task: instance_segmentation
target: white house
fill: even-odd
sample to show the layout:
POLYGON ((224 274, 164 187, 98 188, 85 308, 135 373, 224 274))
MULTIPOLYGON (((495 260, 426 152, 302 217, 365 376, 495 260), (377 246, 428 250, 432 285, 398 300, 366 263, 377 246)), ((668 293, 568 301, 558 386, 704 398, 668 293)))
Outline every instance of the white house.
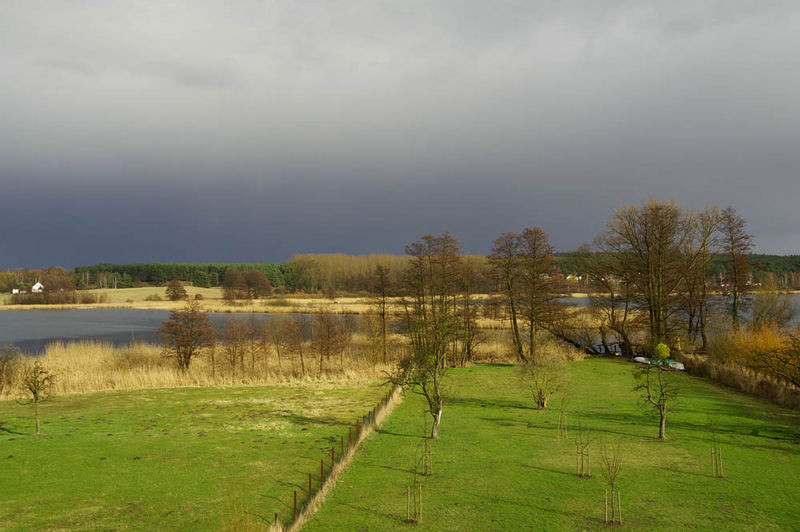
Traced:
POLYGON ((43 292, 44 288, 44 285, 40 282, 38 282, 33 285, 31 289, 32 293, 39 293, 43 292))

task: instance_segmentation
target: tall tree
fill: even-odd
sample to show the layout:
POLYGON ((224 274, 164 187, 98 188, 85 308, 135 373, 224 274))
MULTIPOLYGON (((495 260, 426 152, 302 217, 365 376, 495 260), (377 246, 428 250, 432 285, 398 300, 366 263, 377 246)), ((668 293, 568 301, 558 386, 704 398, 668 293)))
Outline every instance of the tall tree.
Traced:
POLYGON ((491 253, 489 257, 490 262, 494 267, 498 275, 508 310, 508 316, 510 321, 513 343, 518 360, 526 363, 527 359, 525 354, 518 322, 517 299, 517 286, 520 273, 518 264, 520 252, 518 235, 513 232, 504 232, 496 239, 491 253))
POLYGON ((632 356, 631 330, 633 313, 634 283, 629 271, 622 267, 622 257, 618 256, 602 235, 595 240, 595 250, 585 246, 573 253, 573 259, 585 277, 590 293, 590 307, 600 314, 598 330, 603 345, 608 352, 609 335, 616 336, 616 343, 620 344, 624 356, 632 356))
POLYGON ((382 264, 378 264, 375 269, 372 278, 371 288, 375 295, 373 299, 376 310, 376 315, 378 319, 382 359, 384 364, 388 362, 388 308, 389 298, 393 291, 393 283, 388 270, 382 264))
POLYGON ((733 329, 738 331, 740 324, 740 314, 744 295, 749 291, 748 286, 750 275, 750 269, 747 259, 753 245, 752 236, 746 232, 747 221, 737 213, 733 207, 729 207, 721 212, 721 230, 723 242, 723 251, 727 259, 727 272, 724 291, 730 301, 730 312, 733 329))
POLYGON ((189 367, 192 359, 200 354, 203 349, 213 346, 217 332, 206 313, 202 311, 197 301, 189 301, 184 309, 172 311, 167 319, 160 329, 165 355, 176 359, 179 371, 186 371, 189 367))
POLYGON ((687 215, 688 233, 681 251, 681 273, 684 278, 684 287, 679 298, 679 305, 686 315, 688 340, 694 345, 699 334, 704 351, 707 347, 707 319, 709 308, 709 272, 711 264, 720 247, 719 230, 722 219, 718 207, 712 206, 703 211, 687 215))
POLYGON ((611 218, 604 239, 610 250, 622 260, 621 264, 633 280, 647 310, 651 342, 655 345, 665 339, 670 331, 669 322, 676 309, 674 298, 683 281, 681 273, 681 251, 689 234, 689 226, 682 211, 674 201, 665 202, 652 198, 642 207, 628 206, 618 209, 611 218))
POLYGON ((536 355, 537 331, 552 319, 555 299, 560 295, 560 272, 555 265, 553 257, 554 248, 550 245, 547 234, 539 227, 524 228, 521 234, 510 232, 503 233, 495 241, 493 250, 489 258, 501 283, 511 325, 514 348, 520 361, 528 362, 536 355), (521 321, 525 326, 526 337, 523 339, 521 321))
POLYGON ((406 294, 403 299, 406 332, 410 343, 410 354, 402 360, 391 381, 425 397, 428 404, 428 411, 433 418, 431 437, 437 439, 443 410, 442 381, 447 371, 449 355, 457 337, 459 324, 456 301, 460 252, 458 242, 447 232, 440 236, 427 235, 407 246, 406 251, 410 258, 405 278, 406 294))

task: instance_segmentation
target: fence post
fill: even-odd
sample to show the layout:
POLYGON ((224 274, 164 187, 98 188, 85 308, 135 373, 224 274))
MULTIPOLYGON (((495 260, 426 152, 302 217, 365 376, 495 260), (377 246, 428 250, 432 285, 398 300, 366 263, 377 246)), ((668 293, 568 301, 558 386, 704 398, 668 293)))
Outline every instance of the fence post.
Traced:
POLYGON ((324 483, 324 459, 321 459, 320 464, 320 490, 321 490, 324 483))
POLYGON ((309 501, 311 500, 312 496, 312 474, 308 472, 308 497, 309 501))
POLYGON ((407 485, 407 515, 406 522, 410 522, 410 493, 411 487, 407 485))
POLYGON ((297 517, 297 490, 294 490, 294 495, 293 514, 293 522, 296 521, 297 517))

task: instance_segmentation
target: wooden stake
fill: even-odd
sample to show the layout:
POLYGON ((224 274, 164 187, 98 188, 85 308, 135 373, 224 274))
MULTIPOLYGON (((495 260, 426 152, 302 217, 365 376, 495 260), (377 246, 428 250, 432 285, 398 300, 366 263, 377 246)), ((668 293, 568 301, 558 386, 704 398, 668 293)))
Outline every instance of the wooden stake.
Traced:
POLYGON ((324 483, 325 478, 324 463, 324 459, 321 459, 320 464, 320 490, 321 490, 324 483))
POLYGON ((717 450, 719 465, 718 463, 718 468, 719 476, 720 478, 724 477, 724 474, 722 466, 722 461, 721 450, 719 447, 717 450))
POLYGON ((422 487, 420 484, 419 489, 419 507, 418 522, 422 522, 422 487))
POLYGON ((341 436, 340 439, 341 447, 341 451, 340 456, 343 457, 344 457, 344 449, 343 436, 341 436))
POLYGON ((277 526, 278 520, 278 514, 276 511, 274 514, 274 525, 277 526))
POLYGON ((406 522, 410 522, 410 490, 411 490, 410 486, 407 486, 407 515, 406 522))
POLYGON ((348 427, 348 448, 351 448, 352 446, 352 428, 350 427, 348 427))
POLYGON ((621 493, 619 489, 617 489, 617 491, 618 505, 617 503, 618 511, 619 521, 618 521, 621 526, 622 522, 621 503, 621 493))
POLYGON ((293 514, 293 522, 296 521, 297 517, 297 490, 294 490, 294 495, 293 514))
POLYGON ((604 492, 605 512, 604 523, 608 523, 608 490, 604 488, 604 492))
POLYGON ((311 499, 312 495, 312 475, 310 472, 308 475, 308 496, 309 500, 311 499))
POLYGON ((331 471, 333 471, 333 467, 335 463, 335 447, 332 447, 331 450, 331 471))

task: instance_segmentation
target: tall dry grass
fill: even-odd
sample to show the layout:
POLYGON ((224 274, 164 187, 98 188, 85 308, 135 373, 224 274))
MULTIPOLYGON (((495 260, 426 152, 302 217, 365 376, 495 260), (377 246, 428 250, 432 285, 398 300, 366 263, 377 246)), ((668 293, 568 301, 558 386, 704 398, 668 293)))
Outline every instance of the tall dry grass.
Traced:
MULTIPOLYGON (((57 376, 52 391, 57 395, 86 393, 107 390, 141 389, 196 386, 287 384, 306 382, 331 383, 363 383, 382 379, 393 369, 394 359, 385 364, 375 359, 361 335, 354 335, 353 339, 341 357, 324 361, 322 372, 310 348, 307 350, 306 373, 302 372, 298 357, 285 354, 279 359, 276 350, 271 346, 245 354, 244 364, 232 368, 219 348, 212 354, 210 350, 193 359, 188 370, 184 372, 178 370, 174 360, 165 356, 160 346, 144 343, 115 347, 111 343, 98 341, 57 342, 49 344, 37 359, 50 372, 57 376)), ((21 392, 21 378, 23 366, 32 363, 33 358, 24 356, 11 356, 4 358, 0 357, 0 398, 14 398, 21 392)), ((397 340, 398 350, 396 357, 402 349, 402 342, 397 340)))
POLYGON ((766 399, 784 407, 793 408, 800 408, 800 389, 766 372, 759 357, 766 353, 786 348, 788 339, 780 330, 769 326, 755 329, 743 329, 735 333, 717 335, 709 339, 707 352, 703 355, 678 353, 675 359, 684 364, 691 373, 713 380, 749 394, 766 399))

